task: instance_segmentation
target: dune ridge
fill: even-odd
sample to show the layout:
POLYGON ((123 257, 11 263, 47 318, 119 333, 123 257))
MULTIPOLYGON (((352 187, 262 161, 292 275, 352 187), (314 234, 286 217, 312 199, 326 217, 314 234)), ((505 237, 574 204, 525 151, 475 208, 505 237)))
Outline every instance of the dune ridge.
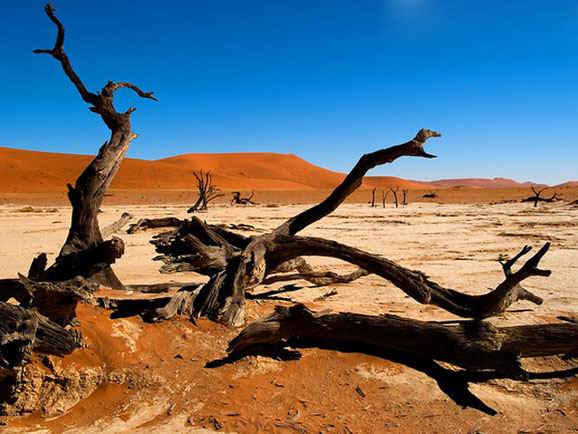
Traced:
MULTIPOLYGON (((344 178, 344 174, 319 167, 293 154, 263 153, 203 153, 185 154, 157 160, 126 158, 110 189, 125 190, 189 190, 194 188, 193 171, 210 170, 218 187, 227 190, 319 190, 332 189, 344 178)), ((62 191, 66 183, 72 183, 94 156, 88 155, 43 152, 0 147, 0 173, 2 178, 0 193, 52 192, 62 191)), ((402 189, 439 189, 460 187, 477 188, 523 188, 535 184, 530 182, 521 183, 507 178, 484 179, 480 178, 450 179, 427 182, 410 180, 389 176, 367 176, 361 188, 369 189, 374 188, 383 189, 398 187, 402 189)), ((572 181, 556 187, 578 186, 578 182, 572 181)))

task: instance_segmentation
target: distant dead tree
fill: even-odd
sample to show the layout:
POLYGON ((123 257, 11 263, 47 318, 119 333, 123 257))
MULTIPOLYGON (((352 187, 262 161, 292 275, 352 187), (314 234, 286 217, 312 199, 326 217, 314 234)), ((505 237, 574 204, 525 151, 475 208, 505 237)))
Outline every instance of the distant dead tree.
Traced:
POLYGON ((192 172, 196 180, 198 194, 198 198, 195 204, 187 210, 188 213, 192 213, 200 211, 206 211, 208 208, 208 204, 215 199, 225 195, 221 191, 213 182, 213 177, 210 171, 204 172, 202 170, 199 172, 192 172))
POLYGON ((539 202, 545 202, 549 203, 561 200, 562 194, 555 192, 551 197, 545 198, 541 197, 542 193, 547 190, 547 186, 539 190, 537 186, 532 186, 531 189, 534 195, 521 200, 524 202, 533 202, 535 207, 537 207, 539 202))
POLYGON ((387 197, 390 191, 382 190, 381 194, 382 202, 382 207, 385 208, 386 202, 387 197))
POLYGON ((371 203, 371 207, 375 207, 375 200, 376 192, 376 188, 373 188, 371 191, 372 196, 371 203))
POLYGON ((232 193, 233 199, 232 197, 231 204, 240 205, 247 205, 252 204, 252 205, 256 204, 256 203, 252 201, 252 199, 254 195, 254 190, 252 190, 250 197, 244 198, 241 196, 241 192, 237 191, 232 193))
POLYGON ((408 204, 407 201, 408 189, 403 189, 405 190, 402 190, 403 197, 402 201, 402 205, 405 206, 408 204))
POLYGON ((398 198, 399 187, 398 186, 394 189, 395 188, 390 188, 390 190, 393 194, 395 203, 395 207, 397 208, 399 207, 399 203, 398 198))
POLYGON ((421 197, 426 198, 433 199, 438 198, 438 196, 437 192, 433 191, 430 192, 425 194, 421 197))

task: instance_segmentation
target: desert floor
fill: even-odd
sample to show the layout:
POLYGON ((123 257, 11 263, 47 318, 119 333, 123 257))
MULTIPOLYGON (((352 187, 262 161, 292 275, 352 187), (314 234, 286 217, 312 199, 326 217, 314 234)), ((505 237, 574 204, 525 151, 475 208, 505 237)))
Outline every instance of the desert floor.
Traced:
MULTIPOLYGON (((259 356, 212 368, 205 364, 225 357, 226 345, 239 332, 201 319, 196 325, 182 318, 156 324, 146 324, 138 317, 112 320, 106 310, 83 304, 78 313, 88 346, 63 359, 51 358, 51 375, 65 385, 55 386, 54 396, 65 396, 60 402, 55 399, 42 402, 42 413, 4 420, 7 431, 70 432, 205 432, 217 429, 221 432, 338 432, 342 433, 399 432, 566 432, 578 429, 578 378, 536 378, 526 382, 496 379, 481 383, 464 383, 450 365, 386 358, 367 354, 312 348, 301 350, 303 357, 295 361, 281 361, 259 356)), ((578 315, 578 207, 561 202, 533 208, 528 204, 449 204, 413 203, 405 207, 372 208, 362 203, 343 205, 332 215, 306 230, 307 234, 332 239, 385 256, 410 268, 422 270, 442 285, 470 293, 483 293, 504 279, 497 256, 516 253, 525 243, 537 247, 549 240, 553 245, 541 265, 553 271, 552 277, 529 279, 524 285, 546 300, 542 306, 519 302, 506 313, 489 321, 497 326, 557 322, 556 315, 578 315)), ((277 299, 248 300, 248 321, 269 314, 275 305, 299 301, 313 309, 370 313, 392 313, 419 319, 452 320, 456 318, 434 306, 420 305, 387 282, 371 275, 350 284, 317 288, 304 281, 296 281, 299 290, 278 293, 277 299), (336 295, 322 297, 335 289, 336 295)), ((0 278, 15 277, 18 272, 25 274, 33 256, 45 251, 53 258, 66 236, 70 209, 65 206, 27 206, 17 203, 0 205, 0 278)), ((127 235, 124 231, 116 235, 124 239, 128 251, 114 268, 124 283, 201 282, 205 278, 195 274, 160 275, 153 247, 149 242, 155 231, 127 235)), ((210 223, 246 223, 260 230, 271 229, 305 207, 300 205, 233 207, 218 204, 200 216, 210 223)), ((103 208, 101 227, 111 224, 126 210, 136 217, 187 216, 183 205, 107 205, 103 208)), ((523 360, 530 372, 547 372, 574 368, 578 363, 557 358, 523 360)), ((322 258, 308 258, 315 268, 343 272, 354 270, 350 265, 322 258)), ((276 290, 279 286, 257 288, 259 293, 276 290)))
MULTIPOLYGON (((472 203, 499 203, 511 201, 519 201, 533 195, 529 188, 496 189, 486 189, 462 187, 431 190, 408 190, 407 202, 412 203, 416 202, 427 203, 457 204, 472 203), (433 200, 422 196, 433 191, 439 196, 433 200)), ((189 207, 195 202, 197 195, 192 185, 190 190, 135 190, 111 189, 104 199, 104 205, 139 205, 176 204, 189 207)), ((320 189, 308 190, 259 190, 255 192, 254 201, 262 205, 293 205, 317 203, 325 198, 332 191, 320 189)), ((49 192, 42 191, 10 192, 4 192, 0 184, 0 205, 8 205, 13 204, 39 206, 65 206, 69 204, 65 189, 49 192)), ((562 194, 562 198, 569 202, 578 200, 578 187, 566 187, 559 189, 548 188, 542 195, 546 198, 552 196, 556 192, 562 194)), ((346 203, 369 203, 371 199, 371 190, 365 189, 359 189, 349 196, 346 203)), ((231 203, 231 190, 223 190, 224 196, 216 199, 215 203, 223 205, 231 203)), ((377 205, 381 205, 383 189, 377 189, 375 200, 377 205)), ((393 194, 386 189, 387 194, 386 201, 390 206, 393 202, 393 194)), ((251 195, 251 190, 241 190, 243 197, 247 197, 251 195)), ((400 202, 402 198, 401 188, 398 194, 400 202)))

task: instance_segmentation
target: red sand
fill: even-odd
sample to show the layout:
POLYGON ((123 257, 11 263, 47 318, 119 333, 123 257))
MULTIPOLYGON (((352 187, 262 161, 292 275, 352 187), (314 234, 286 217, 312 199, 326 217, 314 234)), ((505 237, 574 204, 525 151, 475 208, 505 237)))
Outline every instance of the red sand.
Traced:
MULTIPOLYGON (((213 173, 217 186, 226 190, 279 190, 304 191, 333 189, 343 178, 344 174, 328 170, 314 165, 295 155, 267 153, 226 153, 222 154, 187 154, 154 161, 126 158, 111 187, 112 190, 156 191, 188 191, 194 188, 193 171, 209 170, 213 173)), ((2 177, 0 193, 21 193, 62 192, 66 183, 73 183, 93 156, 20 150, 0 147, 0 173, 2 177)), ((527 188, 528 184, 502 178, 446 180, 431 182, 408 181, 400 178, 384 176, 365 177, 363 188, 385 189, 392 187, 422 190, 463 186, 478 188, 527 188)), ((578 181, 564 184, 573 187, 578 186, 578 181)))

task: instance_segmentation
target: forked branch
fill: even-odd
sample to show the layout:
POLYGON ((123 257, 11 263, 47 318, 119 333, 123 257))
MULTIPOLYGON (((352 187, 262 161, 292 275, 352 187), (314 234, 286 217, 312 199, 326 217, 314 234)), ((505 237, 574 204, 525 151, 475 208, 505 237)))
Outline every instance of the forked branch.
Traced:
POLYGON ((428 278, 423 272, 406 269, 393 261, 332 241, 311 237, 278 237, 273 248, 269 252, 266 258, 267 265, 274 268, 277 263, 289 260, 295 255, 312 256, 324 256, 340 259, 358 266, 389 281, 417 301, 424 304, 433 304, 461 317, 482 319, 502 313, 513 303, 519 300, 527 300, 540 305, 542 300, 520 286, 520 282, 532 276, 549 276, 551 271, 539 269, 538 264, 549 248, 549 243, 545 244, 520 270, 507 276, 494 290, 482 295, 469 295, 450 288, 446 288, 428 278))
POLYGON ((110 81, 97 93, 90 92, 86 87, 72 66, 71 62, 64 49, 65 35, 65 28, 61 21, 56 17, 54 6, 49 2, 44 9, 47 15, 57 28, 57 34, 54 46, 50 49, 37 49, 33 51, 36 54, 49 54, 59 62, 66 75, 74 85, 85 102, 91 105, 90 110, 101 115, 106 124, 113 130, 121 126, 123 123, 120 118, 127 120, 130 115, 136 109, 130 108, 126 113, 118 113, 114 107, 114 93, 121 88, 128 88, 132 90, 140 97, 150 99, 157 101, 153 92, 148 92, 142 91, 139 87, 127 82, 119 82, 117 83, 110 81))

